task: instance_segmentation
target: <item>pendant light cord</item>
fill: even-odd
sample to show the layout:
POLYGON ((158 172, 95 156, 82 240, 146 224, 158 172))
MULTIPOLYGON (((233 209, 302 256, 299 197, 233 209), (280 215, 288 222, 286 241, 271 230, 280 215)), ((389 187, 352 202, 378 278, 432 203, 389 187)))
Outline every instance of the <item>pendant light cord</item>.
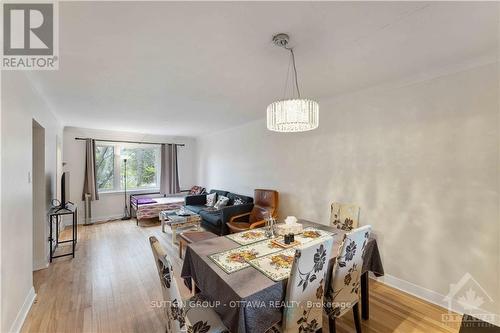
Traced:
MULTIPOLYGON (((287 95, 289 79, 290 72, 292 59, 291 60, 291 55, 289 58, 287 70, 285 83, 284 85, 283 96, 283 100, 287 99, 287 95)), ((291 95, 293 99, 293 87, 292 90, 291 95)))
POLYGON ((299 99, 301 98, 299 87, 298 83, 297 72, 296 66, 294 53, 292 48, 285 47, 285 49, 289 50, 291 52, 293 67, 295 80, 295 84, 297 92, 299 99))

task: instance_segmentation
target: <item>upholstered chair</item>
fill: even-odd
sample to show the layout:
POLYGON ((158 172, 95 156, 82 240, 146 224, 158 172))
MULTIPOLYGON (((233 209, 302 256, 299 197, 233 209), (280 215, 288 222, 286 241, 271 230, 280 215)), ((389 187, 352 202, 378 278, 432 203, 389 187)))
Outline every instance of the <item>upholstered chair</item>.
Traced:
POLYGON ((181 299, 180 292, 174 277, 172 265, 165 251, 156 238, 152 235, 149 239, 159 275, 163 296, 164 303, 163 306, 165 310, 167 319, 167 332, 179 333, 182 332, 215 332, 220 333, 225 332, 229 332, 215 312, 209 307, 201 307, 202 303, 195 297, 185 301, 181 299))
POLYGON ((287 283, 285 302, 287 305, 284 309, 283 316, 281 324, 276 324, 266 332, 307 333, 311 333, 316 332, 322 329, 322 325, 323 301, 326 276, 327 271, 332 249, 333 239, 330 238, 310 243, 303 247, 296 250, 294 260, 292 264, 290 276, 287 283))
POLYGON ((335 202, 333 202, 331 206, 330 224, 342 230, 349 231, 358 227, 360 210, 359 206, 352 204, 346 204, 335 202))
POLYGON ((371 226, 364 226, 349 233, 345 234, 344 239, 342 244, 333 269, 325 297, 325 310, 329 318, 330 332, 335 332, 335 322, 336 318, 340 317, 352 309, 357 333, 361 333, 361 329, 359 309, 359 301, 360 281, 362 273, 364 251, 371 231, 371 226))
POLYGON ((259 189, 254 189, 254 205, 252 211, 239 215, 233 216, 227 224, 231 233, 241 232, 250 229, 261 227, 265 225, 265 219, 271 217, 277 218, 277 213, 279 201, 279 195, 277 191, 273 190, 259 189))

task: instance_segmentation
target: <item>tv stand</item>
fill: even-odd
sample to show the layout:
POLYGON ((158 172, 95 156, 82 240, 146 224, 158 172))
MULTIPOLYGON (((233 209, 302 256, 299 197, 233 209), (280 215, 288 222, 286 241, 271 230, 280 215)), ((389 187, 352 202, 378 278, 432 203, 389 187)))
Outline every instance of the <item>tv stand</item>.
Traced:
POLYGON ((75 249, 77 241, 77 206, 70 202, 69 202, 64 205, 53 207, 49 210, 49 220, 50 230, 49 239, 50 252, 49 250, 50 258, 50 263, 55 258, 57 258, 71 255, 74 259, 75 253, 75 249), (59 217, 63 216, 65 215, 72 215, 72 238, 68 240, 60 241, 59 238, 59 217), (64 243, 72 243, 71 246, 72 250, 68 253, 58 255, 54 255, 55 252, 59 244, 63 244, 64 243), (55 221, 55 239, 53 236, 53 232, 54 230, 53 225, 55 221))
POLYGON ((74 203, 70 202, 72 201, 68 201, 67 203, 59 205, 60 206, 53 207, 53 209, 55 209, 54 213, 58 213, 59 212, 62 210, 67 210, 67 208, 69 205, 74 206, 74 203))

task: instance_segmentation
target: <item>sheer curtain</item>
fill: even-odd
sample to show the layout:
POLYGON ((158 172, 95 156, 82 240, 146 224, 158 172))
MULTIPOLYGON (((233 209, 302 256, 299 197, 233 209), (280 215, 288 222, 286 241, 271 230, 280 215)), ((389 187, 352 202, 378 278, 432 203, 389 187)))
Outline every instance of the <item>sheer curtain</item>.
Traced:
POLYGON ((175 144, 161 144, 161 171, 160 188, 160 192, 165 195, 170 194, 178 193, 180 190, 178 172, 177 145, 175 144))
POLYGON ((90 198, 93 202, 93 200, 99 200, 99 196, 98 192, 96 176, 96 166, 95 159, 96 161, 95 145, 95 140, 91 139, 85 139, 86 151, 85 165, 84 184, 82 196, 82 200, 85 200, 85 195, 90 193, 90 198))

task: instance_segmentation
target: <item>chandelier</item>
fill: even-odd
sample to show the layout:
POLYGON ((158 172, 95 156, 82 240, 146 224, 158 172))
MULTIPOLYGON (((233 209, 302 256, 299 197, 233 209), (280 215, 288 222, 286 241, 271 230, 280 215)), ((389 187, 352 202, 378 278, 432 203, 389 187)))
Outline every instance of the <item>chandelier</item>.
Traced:
MULTIPOLYGON (((288 47, 289 35, 281 33, 273 36, 273 43, 278 46, 290 51, 292 66, 293 64, 293 78, 294 88, 292 88, 292 98, 279 100, 270 104, 267 108, 267 128, 272 131, 281 132, 301 132, 316 129, 319 125, 319 106, 317 102, 309 99, 305 99, 301 98, 298 82, 297 73, 293 48, 288 47), (296 90, 296 99, 294 96, 296 90)), ((285 93, 288 85, 288 72, 285 87, 285 93)))

